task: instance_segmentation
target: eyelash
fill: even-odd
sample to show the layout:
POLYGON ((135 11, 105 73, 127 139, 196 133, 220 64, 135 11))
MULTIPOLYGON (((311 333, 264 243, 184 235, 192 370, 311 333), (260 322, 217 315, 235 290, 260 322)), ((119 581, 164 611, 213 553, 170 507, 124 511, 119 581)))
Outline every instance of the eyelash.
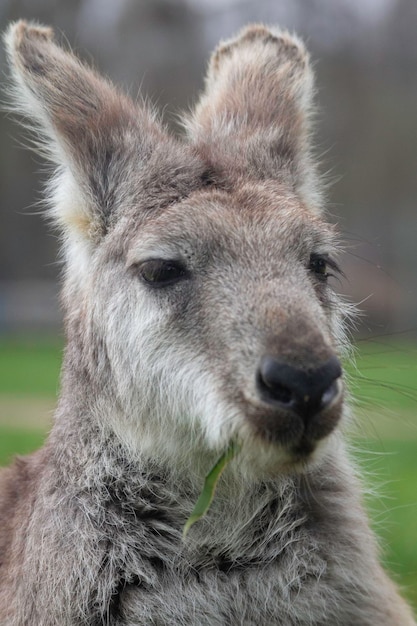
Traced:
POLYGON ((308 269, 316 275, 319 280, 326 282, 328 278, 337 275, 344 275, 338 264, 326 254, 321 254, 313 253, 312 255, 311 253, 308 269), (329 273, 329 268, 335 273, 329 273))

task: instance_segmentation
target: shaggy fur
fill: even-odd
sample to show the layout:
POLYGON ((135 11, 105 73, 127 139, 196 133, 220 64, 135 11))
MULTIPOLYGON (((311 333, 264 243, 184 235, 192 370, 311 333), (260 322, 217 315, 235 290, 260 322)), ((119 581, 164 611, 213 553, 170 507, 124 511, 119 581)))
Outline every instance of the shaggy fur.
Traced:
POLYGON ((305 421, 278 402, 268 401, 260 391, 259 376, 261 357, 269 354, 307 373, 343 350, 343 307, 325 280, 337 248, 334 231, 323 219, 320 186, 308 143, 313 74, 302 42, 284 32, 253 25, 217 49, 211 60, 205 90, 194 112, 185 120, 185 140, 170 137, 152 112, 132 101, 58 45, 49 29, 19 21, 5 35, 14 83, 15 108, 35 126, 41 146, 56 167, 49 189, 50 214, 62 232, 65 269, 63 296, 67 342, 62 373, 61 393, 52 431, 43 449, 0 472, 0 623, 8 626, 149 625, 411 626, 416 622, 379 564, 377 546, 361 504, 361 487, 345 451, 342 430, 346 412, 342 379, 337 380, 335 400, 305 421), (208 515, 182 539, 182 529, 201 488, 204 475, 232 438, 239 441, 243 450, 225 471, 208 515), (151 284, 154 259, 182 270, 170 284, 151 284))

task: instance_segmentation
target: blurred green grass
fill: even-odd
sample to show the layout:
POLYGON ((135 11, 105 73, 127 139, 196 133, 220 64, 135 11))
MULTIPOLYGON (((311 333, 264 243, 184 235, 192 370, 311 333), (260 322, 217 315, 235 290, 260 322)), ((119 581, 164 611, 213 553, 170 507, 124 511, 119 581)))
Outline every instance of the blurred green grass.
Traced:
MULTIPOLYGON (((360 423, 353 436, 353 447, 359 463, 364 470, 365 482, 373 493, 367 497, 367 504, 376 530, 381 539, 385 564, 390 569, 410 600, 417 606, 417 343, 392 341, 358 343, 355 365, 346 365, 351 388, 356 402, 356 410, 360 416, 360 423)), ((12 421, 3 412, 12 398, 27 401, 29 413, 37 398, 55 399, 59 386, 59 372, 62 355, 62 342, 55 338, 34 337, 0 338, 0 466, 9 463, 14 454, 26 454, 39 447, 44 439, 47 427, 40 427, 26 419, 12 421), (1 399, 8 399, 3 405, 1 399)))
POLYGON ((361 342, 356 345, 354 363, 347 363, 346 367, 352 392, 361 403, 381 408, 385 410, 391 408, 417 412, 417 341, 413 343, 385 340, 387 341, 375 341, 361 342))
POLYGON ((59 338, 47 336, 33 337, 12 337, 0 337, 0 394, 37 395, 55 395, 58 390, 59 373, 62 357, 63 345, 59 338))
POLYGON ((17 428, 8 426, 3 426, 0 422, 0 466, 5 465, 11 462, 16 454, 23 455, 28 454, 42 446, 45 438, 45 434, 42 430, 17 428))

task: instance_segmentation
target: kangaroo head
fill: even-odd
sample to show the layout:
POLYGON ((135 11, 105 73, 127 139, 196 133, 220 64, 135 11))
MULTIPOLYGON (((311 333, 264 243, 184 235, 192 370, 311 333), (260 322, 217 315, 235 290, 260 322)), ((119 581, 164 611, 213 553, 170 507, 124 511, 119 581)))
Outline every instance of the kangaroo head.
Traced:
POLYGON ((312 77, 308 56, 301 42, 284 32, 253 26, 219 47, 211 59, 204 92, 193 113, 185 120, 186 136, 182 139, 171 137, 151 111, 131 100, 53 41, 52 31, 20 21, 11 27, 6 38, 13 72, 16 100, 22 113, 34 121, 40 142, 56 167, 49 190, 50 211, 62 233, 66 265, 63 297, 68 343, 62 393, 83 396, 93 419, 113 429, 128 446, 157 455, 186 453, 192 448, 219 451, 235 438, 258 460, 262 455, 277 467, 302 465, 324 449, 342 414, 343 388, 338 352, 342 341, 340 305, 326 278, 336 270, 334 230, 323 220, 317 171, 311 157, 309 142, 312 77))

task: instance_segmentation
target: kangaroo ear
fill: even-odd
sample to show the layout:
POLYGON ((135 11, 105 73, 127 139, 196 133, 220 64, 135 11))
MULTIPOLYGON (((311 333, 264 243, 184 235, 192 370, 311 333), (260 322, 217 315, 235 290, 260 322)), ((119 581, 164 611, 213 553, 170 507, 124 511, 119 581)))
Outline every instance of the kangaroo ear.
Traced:
POLYGON ((64 230, 73 229, 91 239, 99 237, 105 231, 114 203, 115 191, 127 175, 123 164, 132 152, 135 163, 149 156, 153 145, 163 133, 150 114, 137 106, 127 97, 119 93, 113 85, 80 62, 77 58, 54 43, 52 29, 20 21, 11 25, 4 37, 11 67, 14 86, 11 91, 15 104, 12 108, 23 114, 35 127, 41 148, 58 168, 52 190, 52 214, 64 230))
POLYGON ((205 91, 191 116, 185 122, 185 128, 191 141, 213 154, 212 160, 221 159, 225 168, 241 175, 257 178, 288 179, 302 198, 310 204, 320 205, 320 196, 316 187, 317 174, 310 155, 309 128, 309 118, 312 102, 313 75, 310 67, 308 54, 300 40, 276 29, 270 30, 260 25, 254 25, 243 30, 238 37, 220 45, 212 56, 207 74, 205 91))

